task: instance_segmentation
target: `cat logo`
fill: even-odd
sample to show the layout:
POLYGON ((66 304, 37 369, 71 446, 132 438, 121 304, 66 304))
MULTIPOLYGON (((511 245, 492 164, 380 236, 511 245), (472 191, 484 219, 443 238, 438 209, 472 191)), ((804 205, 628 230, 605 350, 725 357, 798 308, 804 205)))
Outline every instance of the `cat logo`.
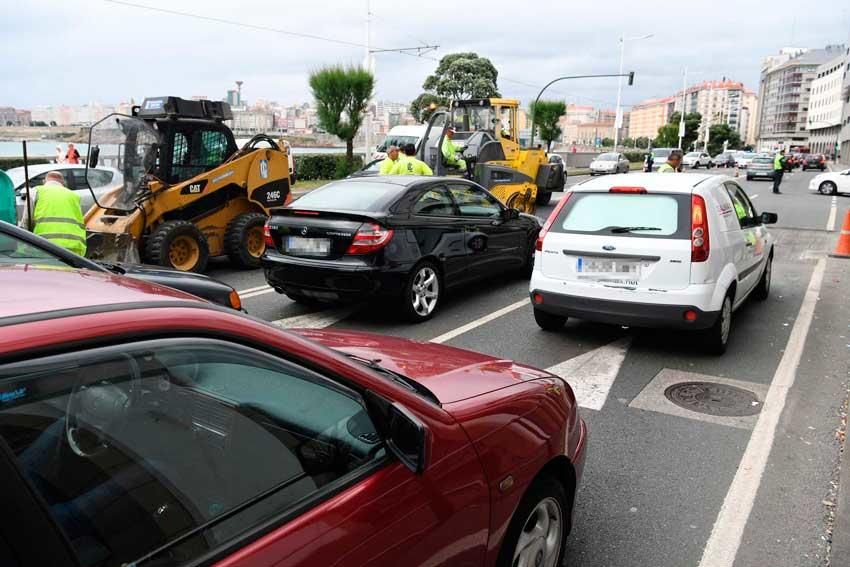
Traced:
POLYGON ((262 159, 259 163, 259 168, 260 176, 264 179, 268 179, 269 175, 269 163, 267 159, 262 159))

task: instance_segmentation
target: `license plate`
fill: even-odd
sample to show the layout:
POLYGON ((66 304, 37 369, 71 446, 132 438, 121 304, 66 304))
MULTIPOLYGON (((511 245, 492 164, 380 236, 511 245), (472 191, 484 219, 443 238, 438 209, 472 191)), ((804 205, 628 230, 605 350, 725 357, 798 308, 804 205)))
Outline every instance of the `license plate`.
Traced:
POLYGON ((640 263, 622 260, 608 259, 591 259, 580 257, 577 259, 576 270, 578 274, 591 276, 596 275, 614 274, 621 275, 638 275, 640 270, 640 263))
POLYGON ((331 246, 331 240, 322 238, 307 238, 296 236, 289 236, 286 240, 286 251, 291 254, 296 255, 323 256, 329 255, 331 246))

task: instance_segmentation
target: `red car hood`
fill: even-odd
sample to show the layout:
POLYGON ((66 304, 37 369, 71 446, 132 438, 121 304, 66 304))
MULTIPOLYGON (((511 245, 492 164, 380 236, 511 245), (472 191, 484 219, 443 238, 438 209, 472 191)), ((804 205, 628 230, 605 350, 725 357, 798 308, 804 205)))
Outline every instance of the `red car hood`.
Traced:
POLYGON ((472 351, 430 343, 368 333, 309 329, 294 329, 295 333, 340 352, 372 360, 378 359, 381 366, 405 376, 421 384, 433 392, 441 403, 449 403, 473 397, 521 382, 551 376, 546 372, 472 351))

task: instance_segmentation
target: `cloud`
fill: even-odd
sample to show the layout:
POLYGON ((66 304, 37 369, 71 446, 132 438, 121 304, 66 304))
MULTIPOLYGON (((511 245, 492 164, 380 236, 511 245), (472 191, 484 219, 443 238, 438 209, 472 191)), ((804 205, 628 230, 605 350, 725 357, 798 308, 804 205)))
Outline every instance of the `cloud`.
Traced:
MULTIPOLYGON (((850 11, 838 0, 813 0, 801 11, 798 2, 778 0, 765 7, 763 2, 743 1, 730 8, 704 1, 681 3, 611 0, 605 3, 544 2, 530 9, 505 0, 495 0, 479 8, 469 4, 403 4, 395 0, 372 0, 372 45, 383 48, 416 46, 423 42, 440 44, 440 49, 424 59, 386 52, 375 55, 379 99, 409 100, 419 94, 424 77, 437 65, 433 59, 455 51, 470 50, 490 58, 499 69, 502 94, 527 101, 535 96, 537 87, 560 75, 616 72, 619 64, 619 35, 656 34, 652 39, 627 44, 625 69, 637 72, 635 86, 623 90, 623 101, 628 105, 649 97, 670 95, 681 86, 681 69, 688 65, 692 82, 726 76, 757 90, 761 58, 790 44, 815 47, 848 41, 850 11)), ((130 7, 101 0, 83 0, 73 3, 33 0, 8 6, 0 46, 4 55, 4 86, 0 104, 22 107, 60 103, 111 102, 164 94, 222 96, 235 80, 244 80, 243 93, 248 100, 264 99, 290 103, 310 100, 306 74, 321 65, 338 62, 360 64, 366 47, 348 46, 130 7)), ((225 20, 365 44, 366 1, 327 0, 323 2, 256 0, 171 0, 131 0, 151 7, 188 12, 225 20)), ((616 80, 567 81, 554 86, 549 96, 612 107, 616 97, 616 80)))

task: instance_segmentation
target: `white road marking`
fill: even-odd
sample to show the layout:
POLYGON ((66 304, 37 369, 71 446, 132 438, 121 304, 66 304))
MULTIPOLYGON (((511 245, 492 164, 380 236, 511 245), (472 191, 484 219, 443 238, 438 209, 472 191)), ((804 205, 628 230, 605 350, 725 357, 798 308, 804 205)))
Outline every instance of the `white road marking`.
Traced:
POLYGON ((266 294, 276 291, 270 287, 265 288, 267 289, 260 289, 260 290, 245 294, 240 294, 241 299, 245 299, 255 297, 266 294))
POLYGON ((759 194, 755 194, 751 196, 750 195, 750 200, 754 200, 754 199, 758 198, 759 194))
POLYGON ((775 438, 777 426, 785 405, 788 392, 794 384, 797 369, 811 324, 826 266, 826 259, 820 259, 814 270, 783 355, 769 388, 762 410, 714 525, 698 567, 733 567, 735 560, 775 438))
POLYGON ((547 371, 562 377, 567 381, 572 388, 578 402, 581 407, 598 411, 602 409, 615 380, 624 361, 632 338, 626 337, 613 342, 548 368, 547 371))
POLYGON ((826 231, 834 231, 837 217, 837 209, 838 205, 837 200, 837 196, 832 195, 832 198, 829 216, 826 226, 826 231))
POLYGON ((530 305, 530 300, 526 298, 491 313, 487 315, 474 320, 469 323, 440 335, 430 340, 430 342, 437 343, 444 343, 456 337, 472 330, 491 321, 526 305, 530 305))
POLYGON ((318 329, 328 327, 350 316, 360 306, 345 306, 347 307, 337 308, 296 316, 281 319, 271 322, 275 325, 285 329, 298 328, 311 328, 318 329))
POLYGON ((267 285, 263 285, 257 287, 240 290, 238 292, 240 296, 261 290, 269 289, 271 287, 267 285))

